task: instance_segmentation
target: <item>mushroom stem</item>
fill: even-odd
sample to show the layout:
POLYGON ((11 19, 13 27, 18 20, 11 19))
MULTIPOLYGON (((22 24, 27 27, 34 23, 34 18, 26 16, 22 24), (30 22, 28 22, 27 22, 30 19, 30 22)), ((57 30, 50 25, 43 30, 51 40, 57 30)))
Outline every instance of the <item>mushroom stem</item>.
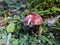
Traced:
POLYGON ((32 30, 32 34, 36 37, 39 35, 35 34, 32 30))
POLYGON ((31 21, 31 17, 28 21, 28 25, 29 25, 31 21))

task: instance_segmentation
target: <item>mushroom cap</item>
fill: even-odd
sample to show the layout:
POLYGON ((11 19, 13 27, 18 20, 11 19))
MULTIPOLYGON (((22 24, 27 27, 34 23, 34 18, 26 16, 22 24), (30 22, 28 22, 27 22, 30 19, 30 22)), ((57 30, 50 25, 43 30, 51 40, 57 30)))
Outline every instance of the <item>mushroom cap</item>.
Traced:
POLYGON ((30 24, 33 25, 41 25, 43 21, 43 20, 41 16, 37 14, 30 14, 24 18, 24 25, 29 25, 30 24), (29 23, 29 24, 28 24, 28 23, 29 23))

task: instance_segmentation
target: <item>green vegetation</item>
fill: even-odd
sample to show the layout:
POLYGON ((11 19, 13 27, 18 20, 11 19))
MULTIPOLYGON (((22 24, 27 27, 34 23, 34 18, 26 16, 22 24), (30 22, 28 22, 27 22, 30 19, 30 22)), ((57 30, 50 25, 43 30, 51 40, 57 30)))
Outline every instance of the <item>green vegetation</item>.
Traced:
POLYGON ((9 42, 8 45, 60 45, 59 42, 60 42, 59 38, 60 40, 60 36, 58 35, 60 35, 59 31, 60 33, 60 28, 57 26, 51 27, 52 31, 52 32, 48 30, 48 28, 45 23, 41 23, 43 24, 39 26, 39 35, 37 36, 32 35, 34 34, 30 35, 29 36, 29 32, 26 30, 31 30, 29 31, 33 30, 28 27, 29 26, 24 26, 23 21, 24 23, 24 18, 31 13, 36 13, 40 15, 43 19, 44 20, 43 16, 44 17, 47 16, 48 17, 52 16, 56 16, 60 15, 60 0, 23 0, 19 2, 18 0, 12 0, 12 2, 9 2, 9 0, 2 0, 4 1, 0 1, 0 7, 1 5, 0 10, 0 34, 1 32, 0 36, 0 43, 1 41, 0 45, 7 44, 2 41, 1 40, 5 40, 3 41, 8 42, 6 40, 10 41, 9 42))

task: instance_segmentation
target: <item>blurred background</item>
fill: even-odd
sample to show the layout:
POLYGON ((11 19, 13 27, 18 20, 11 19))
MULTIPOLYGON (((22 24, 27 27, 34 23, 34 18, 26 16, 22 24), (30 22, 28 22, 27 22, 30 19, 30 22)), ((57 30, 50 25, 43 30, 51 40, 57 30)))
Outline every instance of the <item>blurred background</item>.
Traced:
MULTIPOLYGON (((0 0, 0 45, 60 45, 60 0, 0 0), (32 24, 27 25, 29 24, 25 25, 26 23, 23 21, 26 20, 24 21, 28 20, 27 22, 29 22, 29 19, 27 18, 28 19, 24 19, 27 17, 31 17, 28 15, 32 15, 34 17, 33 15, 37 15, 37 14, 41 17, 40 20, 42 19, 43 20, 39 23, 43 23, 40 25, 40 24, 37 26, 32 24), (40 34, 37 34, 38 33, 40 34)), ((33 21, 30 21, 30 23, 31 23, 35 20, 31 20, 33 21)), ((35 18, 36 20, 37 20, 37 18, 35 18)), ((38 21, 36 21, 34 21, 36 22, 38 21)))

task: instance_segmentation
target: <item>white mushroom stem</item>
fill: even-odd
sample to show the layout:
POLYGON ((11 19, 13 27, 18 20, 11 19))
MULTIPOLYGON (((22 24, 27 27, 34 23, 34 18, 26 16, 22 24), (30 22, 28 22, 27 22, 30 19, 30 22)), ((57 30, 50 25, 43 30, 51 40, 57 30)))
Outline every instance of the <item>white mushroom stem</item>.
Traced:
POLYGON ((26 25, 29 25, 31 21, 31 17, 28 21, 28 24, 26 25))

